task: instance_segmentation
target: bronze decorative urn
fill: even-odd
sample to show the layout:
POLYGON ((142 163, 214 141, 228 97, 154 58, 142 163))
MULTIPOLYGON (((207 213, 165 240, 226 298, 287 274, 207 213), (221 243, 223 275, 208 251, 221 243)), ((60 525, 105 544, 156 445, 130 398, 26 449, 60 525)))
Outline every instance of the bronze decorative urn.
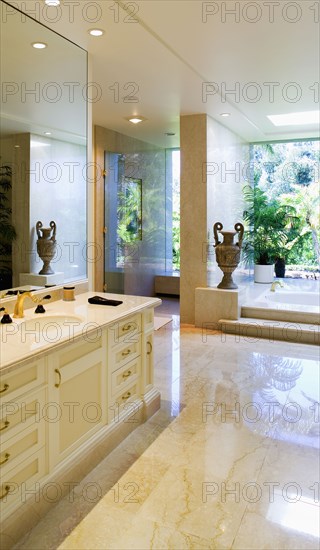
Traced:
POLYGON ((54 256, 56 251, 57 244, 55 239, 56 231, 56 223, 53 221, 50 222, 50 228, 43 228, 42 225, 43 225, 41 221, 36 222, 36 229, 38 238, 37 243, 37 251, 39 256, 43 262, 43 266, 39 273, 39 274, 44 275, 54 274, 54 272, 50 265, 50 263, 54 256))
POLYGON ((213 227, 214 237, 215 242, 214 246, 216 254, 216 257, 219 268, 223 271, 223 277, 217 288, 224 289, 238 289, 232 278, 232 274, 238 265, 240 260, 240 255, 244 230, 244 226, 240 223, 236 223, 234 227, 235 231, 222 231, 223 227, 222 223, 216 222, 213 227), (237 243, 233 242, 234 237, 238 232, 239 238, 237 243), (223 237, 223 243, 219 239, 218 231, 223 237))

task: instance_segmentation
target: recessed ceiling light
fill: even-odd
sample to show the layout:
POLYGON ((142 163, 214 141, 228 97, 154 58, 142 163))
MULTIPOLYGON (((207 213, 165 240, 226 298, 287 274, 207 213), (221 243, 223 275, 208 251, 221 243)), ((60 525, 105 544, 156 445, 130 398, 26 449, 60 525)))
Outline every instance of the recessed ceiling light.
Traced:
POLYGON ((44 135, 48 135, 47 136, 51 135, 51 132, 47 131, 48 132, 44 132, 44 135))
POLYGON ((31 44, 35 49, 43 49, 47 47, 47 44, 42 42, 35 42, 31 44))
POLYGON ((105 31, 101 29, 91 29, 88 31, 90 35, 97 37, 101 36, 103 35, 105 31))
POLYGON ((315 124, 320 123, 320 111, 308 111, 306 112, 300 112, 284 114, 276 115, 267 115, 267 118, 276 126, 302 125, 315 124))
POLYGON ((47 4, 49 6, 56 6, 60 5, 60 0, 45 0, 45 4, 47 4))
POLYGON ((226 112, 224 113, 220 113, 220 116, 225 117, 229 117, 230 115, 231 114, 226 112))
POLYGON ((134 116, 126 118, 126 120, 127 120, 134 124, 137 124, 146 120, 148 120, 144 117, 140 116, 136 115, 138 116, 134 116))

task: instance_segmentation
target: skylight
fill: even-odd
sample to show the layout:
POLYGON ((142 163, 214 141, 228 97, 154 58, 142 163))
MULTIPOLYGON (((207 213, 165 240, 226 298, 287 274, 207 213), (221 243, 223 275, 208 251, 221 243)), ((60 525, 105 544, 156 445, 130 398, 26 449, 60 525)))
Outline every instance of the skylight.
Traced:
POLYGON ((268 115, 267 118, 276 126, 301 125, 311 124, 315 124, 320 123, 320 111, 308 111, 306 112, 300 112, 284 114, 276 115, 268 115))

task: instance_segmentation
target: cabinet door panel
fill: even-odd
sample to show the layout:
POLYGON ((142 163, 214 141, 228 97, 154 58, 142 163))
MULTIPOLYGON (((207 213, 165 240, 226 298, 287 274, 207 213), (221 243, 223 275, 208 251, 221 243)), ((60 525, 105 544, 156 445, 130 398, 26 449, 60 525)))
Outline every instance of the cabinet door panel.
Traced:
POLYGON ((59 447, 61 453, 67 449, 96 426, 102 423, 102 415, 101 390, 102 383, 101 374, 101 364, 97 363, 62 383, 59 389, 59 398, 61 418, 60 422, 59 447))
POLYGON ((56 422, 50 423, 51 434, 50 439, 50 461, 53 466, 65 459, 71 453, 84 443, 101 428, 107 423, 107 384, 106 351, 101 344, 94 350, 79 358, 79 351, 84 351, 83 342, 79 342, 79 349, 74 345, 72 352, 63 349, 49 357, 49 385, 50 399, 56 406, 58 417, 56 422), (73 360, 66 364, 66 358, 73 360))
POLYGON ((154 366, 153 343, 153 332, 144 335, 143 341, 143 345, 142 364, 143 365, 142 372, 142 393, 144 394, 153 387, 154 379, 154 366))
POLYGON ((154 326, 154 309, 152 308, 148 308, 143 314, 143 326, 144 332, 147 332, 153 330, 154 326))

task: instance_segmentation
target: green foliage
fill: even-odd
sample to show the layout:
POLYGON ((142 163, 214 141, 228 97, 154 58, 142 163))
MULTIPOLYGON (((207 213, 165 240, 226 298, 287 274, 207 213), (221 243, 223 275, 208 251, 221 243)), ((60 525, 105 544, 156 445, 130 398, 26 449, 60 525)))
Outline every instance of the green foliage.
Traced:
POLYGON ((243 191, 246 207, 243 213, 243 218, 245 225, 245 232, 243 249, 245 261, 253 261, 257 264, 264 265, 273 264, 277 258, 284 258, 293 245, 295 238, 297 238, 297 219, 295 215, 295 209, 288 205, 282 205, 275 199, 269 200, 266 194, 258 187, 245 186, 243 191))
POLYGON ((142 222, 141 215, 142 217, 141 204, 141 180, 133 180, 126 182, 125 191, 118 192, 118 205, 117 212, 118 222, 117 235, 121 245, 132 243, 138 239, 141 240, 142 236, 142 222))
POLYGON ((180 216, 178 212, 173 212, 172 223, 172 239, 173 257, 172 261, 173 263, 173 269, 176 270, 180 270, 180 216))
POLYGON ((2 165, 0 168, 0 272, 6 272, 11 271, 11 249, 12 242, 16 237, 16 233, 15 229, 11 223, 11 217, 12 211, 9 205, 8 207, 9 201, 8 194, 11 190, 12 171, 10 166, 2 165))
POLYGON ((265 195, 269 208, 274 202, 281 206, 277 225, 283 225, 285 230, 285 239, 279 238, 277 250, 273 250, 275 257, 284 258, 289 264, 319 265, 320 259, 320 202, 319 183, 316 176, 319 169, 320 152, 319 141, 299 142, 260 144, 253 146, 254 176, 254 183, 265 195))
POLYGON ((299 251, 301 258, 298 263, 307 263, 310 261, 320 263, 320 205, 319 182, 315 181, 303 188, 299 185, 295 185, 293 189, 293 193, 282 195, 279 199, 283 205, 291 205, 295 208, 299 221, 299 251))

